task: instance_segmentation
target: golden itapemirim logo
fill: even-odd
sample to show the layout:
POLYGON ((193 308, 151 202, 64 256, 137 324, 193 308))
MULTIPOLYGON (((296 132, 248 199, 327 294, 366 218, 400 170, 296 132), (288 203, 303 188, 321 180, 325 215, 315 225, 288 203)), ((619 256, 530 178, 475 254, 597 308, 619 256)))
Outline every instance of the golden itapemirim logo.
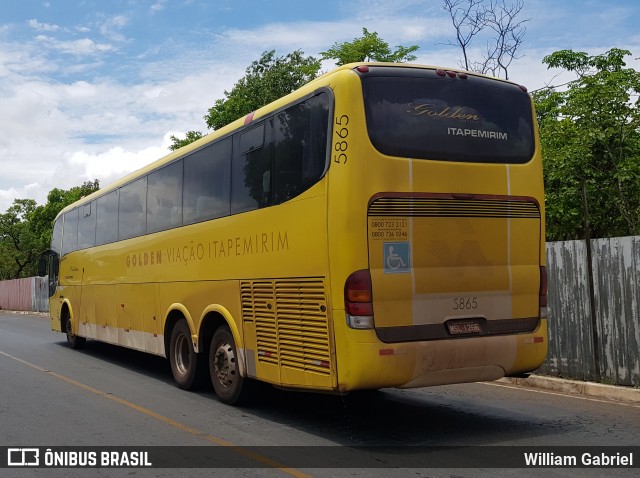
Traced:
POLYGON ((187 243, 169 246, 161 249, 145 251, 126 255, 125 262, 127 268, 137 268, 164 265, 182 265, 186 266, 192 263, 208 260, 214 260, 251 255, 258 255, 289 251, 289 239, 287 230, 281 231, 270 231, 244 236, 230 237, 199 242, 191 241, 187 243))
POLYGON ((470 112, 465 112, 465 107, 460 106, 450 107, 439 107, 433 104, 425 103, 410 103, 407 113, 414 116, 421 116, 438 119, 445 119, 469 122, 476 122, 481 121, 482 117, 477 114, 470 112))

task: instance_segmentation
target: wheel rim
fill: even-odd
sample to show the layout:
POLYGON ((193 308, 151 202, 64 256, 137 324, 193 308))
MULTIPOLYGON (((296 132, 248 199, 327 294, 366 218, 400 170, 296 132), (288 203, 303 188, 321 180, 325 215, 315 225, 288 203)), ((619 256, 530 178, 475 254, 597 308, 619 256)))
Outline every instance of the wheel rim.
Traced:
POLYGON ((229 343, 223 340, 219 345, 216 351, 213 366, 215 374, 220 384, 225 387, 228 388, 233 385, 235 378, 235 355, 233 349, 229 343))
POLYGON ((179 335, 175 343, 174 350, 175 359, 175 363, 177 370, 180 374, 185 375, 188 373, 190 366, 190 358, 189 343, 184 335, 179 335))

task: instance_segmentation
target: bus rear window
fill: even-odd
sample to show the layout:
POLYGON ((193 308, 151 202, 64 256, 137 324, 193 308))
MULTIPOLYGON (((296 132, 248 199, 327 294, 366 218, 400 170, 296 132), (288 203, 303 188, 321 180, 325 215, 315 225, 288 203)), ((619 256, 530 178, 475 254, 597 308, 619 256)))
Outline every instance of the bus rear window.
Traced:
POLYGON ((532 158, 534 150, 533 118, 529 96, 516 85, 473 75, 463 78, 437 75, 435 70, 427 70, 404 68, 372 68, 362 78, 368 133, 373 144, 380 153, 393 156, 448 161, 494 163, 526 163, 532 158))

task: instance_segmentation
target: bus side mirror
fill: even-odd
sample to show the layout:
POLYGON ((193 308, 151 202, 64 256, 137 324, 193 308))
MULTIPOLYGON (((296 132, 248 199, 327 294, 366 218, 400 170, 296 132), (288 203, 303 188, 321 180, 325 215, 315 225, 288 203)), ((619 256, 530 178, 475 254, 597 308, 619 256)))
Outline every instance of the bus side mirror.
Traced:
POLYGON ((49 249, 41 253, 38 263, 38 276, 42 277, 46 276, 48 271, 49 257, 56 254, 55 252, 49 249))

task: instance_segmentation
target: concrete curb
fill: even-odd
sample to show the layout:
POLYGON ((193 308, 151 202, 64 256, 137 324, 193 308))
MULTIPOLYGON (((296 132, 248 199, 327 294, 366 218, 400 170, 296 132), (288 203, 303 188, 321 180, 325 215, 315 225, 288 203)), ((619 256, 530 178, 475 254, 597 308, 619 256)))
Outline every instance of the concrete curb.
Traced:
POLYGON ((15 315, 27 315, 41 317, 49 317, 49 312, 27 311, 19 311, 0 309, 0 313, 3 313, 15 315))
POLYGON ((497 382, 507 383, 520 386, 570 394, 574 394, 616 401, 640 404, 640 389, 632 387, 618 386, 564 379, 555 377, 536 375, 532 375, 528 378, 503 378, 497 382))

